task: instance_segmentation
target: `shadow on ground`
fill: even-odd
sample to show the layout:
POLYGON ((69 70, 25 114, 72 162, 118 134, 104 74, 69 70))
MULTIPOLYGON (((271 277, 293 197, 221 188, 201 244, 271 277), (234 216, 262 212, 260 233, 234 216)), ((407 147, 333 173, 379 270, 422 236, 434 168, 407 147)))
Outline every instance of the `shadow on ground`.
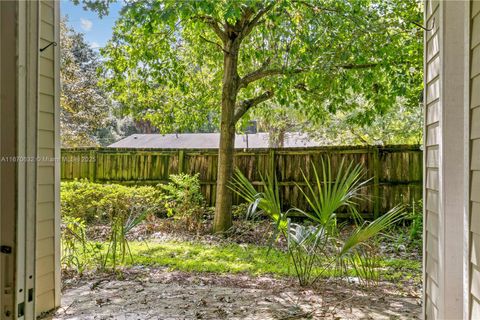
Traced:
POLYGON ((297 286, 294 280, 277 279, 268 277, 254 277, 239 275, 196 274, 179 272, 170 272, 160 269, 143 269, 142 271, 128 270, 123 273, 124 279, 118 280, 108 276, 96 276, 78 281, 65 291, 62 298, 62 307, 47 317, 55 319, 257 319, 261 320, 274 319, 419 319, 421 310, 420 300, 416 297, 400 292, 391 284, 382 284, 373 290, 342 282, 321 283, 318 287, 308 289, 297 286))

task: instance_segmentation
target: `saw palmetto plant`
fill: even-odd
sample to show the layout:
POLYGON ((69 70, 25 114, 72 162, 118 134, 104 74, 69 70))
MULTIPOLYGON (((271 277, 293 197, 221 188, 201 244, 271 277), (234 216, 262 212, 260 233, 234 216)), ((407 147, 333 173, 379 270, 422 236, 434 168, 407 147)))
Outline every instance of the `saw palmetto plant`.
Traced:
POLYGON ((342 266, 337 270, 345 274, 351 269, 360 278, 368 281, 376 279, 376 266, 373 259, 366 252, 367 243, 381 232, 395 224, 405 217, 403 207, 398 206, 371 222, 364 221, 356 208, 359 201, 364 200, 361 190, 368 181, 364 179, 364 172, 361 166, 350 163, 347 166, 343 160, 337 169, 337 174, 333 175, 331 163, 329 159, 322 161, 320 170, 313 163, 313 183, 303 171, 306 188, 302 188, 297 185, 309 206, 311 210, 301 210, 297 208, 292 208, 286 211, 282 210, 282 205, 277 177, 262 177, 263 191, 259 192, 247 178, 237 169, 230 188, 244 199, 250 203, 249 210, 250 215, 259 211, 273 220, 276 226, 277 234, 283 235, 287 241, 287 249, 294 270, 301 285, 307 285, 316 281, 329 267, 342 266), (340 208, 347 208, 354 218, 355 224, 353 230, 347 237, 340 236, 341 225, 337 222, 337 213, 340 208), (308 226, 290 222, 289 214, 293 212, 304 214, 314 225, 308 226))

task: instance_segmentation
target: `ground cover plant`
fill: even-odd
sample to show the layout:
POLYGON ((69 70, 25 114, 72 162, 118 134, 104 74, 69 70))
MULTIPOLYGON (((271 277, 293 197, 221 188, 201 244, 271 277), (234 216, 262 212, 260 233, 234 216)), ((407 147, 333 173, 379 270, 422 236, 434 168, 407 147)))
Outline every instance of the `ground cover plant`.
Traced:
MULTIPOLYGON (((126 258, 122 265, 123 269, 134 266, 151 267, 165 267, 170 271, 201 272, 224 274, 246 274, 254 276, 268 275, 278 277, 296 277, 296 271, 290 263, 290 255, 283 250, 273 249, 267 246, 260 246, 248 244, 226 243, 209 243, 171 240, 167 241, 131 241, 129 245, 132 255, 126 258)), ((374 262, 376 266, 382 269, 381 276, 383 280, 394 281, 408 280, 413 277, 417 277, 416 272, 421 266, 421 262, 405 259, 385 257, 377 257, 374 262)), ((87 254, 78 258, 85 267, 94 270, 103 266, 96 263, 92 256, 87 254)), ((326 270, 322 273, 323 279, 334 276, 342 275, 336 268, 326 270)), ((358 275, 358 270, 350 270, 349 275, 354 276, 358 275)), ((106 247, 102 246, 102 254, 106 254, 106 247)), ((92 241, 91 245, 99 245, 92 241)))

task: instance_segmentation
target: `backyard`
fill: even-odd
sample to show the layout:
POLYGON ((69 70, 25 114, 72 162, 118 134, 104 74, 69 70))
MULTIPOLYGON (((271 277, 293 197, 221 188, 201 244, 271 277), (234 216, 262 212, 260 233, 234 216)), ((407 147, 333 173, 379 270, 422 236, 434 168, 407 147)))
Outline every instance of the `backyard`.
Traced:
POLYGON ((420 319, 422 290, 423 177, 422 34, 423 5, 414 1, 353 0, 155 1, 76 0, 62 3, 68 14, 60 23, 61 76, 61 238, 62 306, 44 317, 66 319, 420 319), (104 24, 109 33, 101 42, 89 32, 94 24, 104 24), (77 4, 86 11, 79 15, 77 4))
MULTIPOLYGON (((369 161, 376 162, 376 151, 355 149, 358 164, 344 160, 350 154, 346 148, 339 152, 338 148, 310 150, 301 159, 296 151, 297 163, 317 158, 317 163, 311 162, 296 183, 287 183, 259 174, 259 180, 253 184, 238 170, 230 187, 238 196, 232 212, 234 225, 224 234, 211 234, 215 208, 208 206, 205 196, 210 194, 199 178, 212 167, 199 168, 192 157, 202 158, 197 151, 182 167, 184 172, 199 170, 198 174, 180 173, 167 175, 168 181, 162 184, 148 183, 160 180, 159 175, 165 174, 162 166, 152 166, 143 173, 143 185, 96 183, 81 177, 91 175, 83 163, 93 160, 77 153, 86 152, 93 157, 92 151, 64 151, 64 179, 61 189, 62 211, 62 237, 63 303, 54 316, 64 319, 79 317, 91 318, 126 317, 154 318, 303 319, 330 318, 334 319, 389 318, 410 319, 419 317, 421 290, 422 211, 420 202, 415 200, 415 162, 421 161, 414 147, 393 147, 382 150, 383 165, 371 177, 369 161), (397 189, 402 178, 389 169, 390 165, 400 166, 404 177, 411 177, 410 192, 404 193, 403 202, 391 208, 383 208, 376 218, 367 211, 377 203, 366 190, 375 190, 375 183, 381 182, 383 196, 397 189), (298 207, 290 207, 283 201, 291 185, 296 188, 298 207), (77 175, 69 180, 65 179, 68 174, 77 175)), ((119 168, 123 165, 103 155, 102 163, 87 163, 97 176, 119 168)), ((271 161, 262 161, 258 151, 255 156, 238 154, 236 162, 246 173, 250 166, 259 167, 241 157, 252 157, 271 166, 271 161)), ((274 159, 279 165, 269 172, 284 172, 290 168, 290 164, 274 159)), ((120 158, 125 165, 134 165, 123 154, 120 158)), ((131 152, 132 156, 139 157, 138 152, 131 152)), ((171 171, 179 171, 170 165, 171 171)))

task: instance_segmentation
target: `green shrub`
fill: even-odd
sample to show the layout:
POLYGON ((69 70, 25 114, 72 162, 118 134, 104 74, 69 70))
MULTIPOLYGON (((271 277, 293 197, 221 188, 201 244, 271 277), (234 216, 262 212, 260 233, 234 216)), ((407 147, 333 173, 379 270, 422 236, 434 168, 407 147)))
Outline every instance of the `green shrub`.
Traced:
POLYGON ((181 220, 185 225, 187 230, 194 230, 199 231, 203 215, 206 211, 205 206, 205 201, 201 191, 199 178, 199 174, 192 175, 184 174, 179 174, 177 175, 170 175, 170 182, 168 184, 159 186, 166 194, 166 202, 167 214, 175 219, 181 220))
POLYGON ((127 237, 132 229, 142 222, 147 215, 160 212, 165 210, 165 196, 160 189, 151 186, 129 187, 117 184, 103 184, 93 183, 86 180, 77 180, 69 182, 61 182, 62 222, 62 263, 65 268, 77 271, 81 275, 88 266, 94 266, 99 269, 107 269, 109 262, 115 271, 118 263, 124 263, 127 253, 131 258, 127 237), (107 249, 104 253, 103 245, 89 241, 86 236, 86 230, 88 223, 100 223, 108 225, 110 231, 107 249))
POLYGON ((148 209, 150 213, 158 213, 164 211, 165 197, 163 193, 160 189, 149 186, 136 186, 130 187, 117 184, 103 184, 93 183, 86 180, 77 180, 61 183, 61 204, 62 216, 76 217, 84 219, 87 223, 96 222, 109 222, 114 218, 118 216, 127 216, 131 214, 132 209, 143 211, 148 209))

